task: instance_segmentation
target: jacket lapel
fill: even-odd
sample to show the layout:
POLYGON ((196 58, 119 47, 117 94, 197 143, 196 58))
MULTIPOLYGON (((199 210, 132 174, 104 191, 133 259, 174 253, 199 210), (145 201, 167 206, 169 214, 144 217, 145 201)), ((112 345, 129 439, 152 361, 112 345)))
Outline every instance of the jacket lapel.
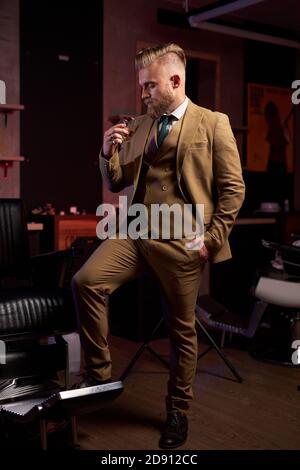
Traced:
POLYGON ((203 113, 200 108, 190 101, 189 103, 184 116, 181 131, 179 137, 177 149, 176 160, 176 170, 178 183, 179 183, 182 171, 183 162, 190 145, 193 143, 195 134, 201 123, 203 117, 203 113))
MULTIPOLYGON (((178 184, 180 181, 184 158, 188 150, 189 146, 193 143, 195 134, 201 123, 203 117, 203 113, 199 107, 190 101, 184 116, 178 140, 176 159, 176 169, 178 184)), ((156 127, 156 121, 145 115, 134 132, 135 133, 134 146, 131 152, 131 156, 134 160, 135 169, 134 182, 134 186, 136 187, 140 172, 144 151, 150 132, 155 133, 153 129, 154 124, 156 127)), ((172 132, 169 137, 167 136, 158 153, 162 150, 166 151, 172 132)))

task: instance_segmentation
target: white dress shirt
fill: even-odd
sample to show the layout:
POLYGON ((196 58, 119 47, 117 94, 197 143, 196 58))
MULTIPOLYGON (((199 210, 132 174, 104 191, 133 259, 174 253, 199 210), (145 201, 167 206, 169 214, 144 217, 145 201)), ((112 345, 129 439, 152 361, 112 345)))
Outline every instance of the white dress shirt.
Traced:
MULTIPOLYGON (((169 122, 167 127, 168 131, 169 132, 170 132, 172 128, 176 125, 177 121, 183 116, 186 110, 188 105, 188 101, 189 101, 187 97, 185 97, 185 99, 173 112, 168 115, 173 117, 172 118, 169 122)), ((162 124, 162 123, 159 119, 158 124, 158 131, 160 132, 162 124)), ((163 115, 167 115, 166 113, 163 115)))

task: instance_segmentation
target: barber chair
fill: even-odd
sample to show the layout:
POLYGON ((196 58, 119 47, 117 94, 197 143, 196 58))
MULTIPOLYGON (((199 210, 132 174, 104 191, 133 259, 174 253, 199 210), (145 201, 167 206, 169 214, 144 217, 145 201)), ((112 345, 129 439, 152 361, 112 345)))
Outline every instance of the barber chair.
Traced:
POLYGON ((256 290, 256 296, 264 302, 270 305, 273 317, 276 317, 277 323, 281 320, 277 336, 274 341, 267 342, 261 347, 251 352, 256 358, 276 363, 280 363, 291 366, 299 366, 300 362, 299 348, 300 346, 300 246, 281 244, 264 240, 262 242, 264 247, 276 253, 276 259, 281 261, 277 267, 261 273, 256 290))
POLYGON ((25 213, 22 201, 18 199, 0 199, 0 337, 3 353, 1 359, 0 371, 2 382, 1 399, 9 381, 14 381, 15 387, 10 384, 10 388, 19 388, 24 380, 26 384, 23 395, 32 394, 28 383, 30 376, 38 393, 39 385, 43 388, 42 382, 50 378, 54 373, 56 358, 61 371, 68 362, 59 353, 51 353, 49 358, 45 348, 40 347, 39 340, 50 337, 56 337, 58 349, 64 350, 64 342, 61 335, 76 331, 76 320, 70 290, 65 287, 64 278, 70 258, 70 252, 56 252, 30 258, 29 243, 25 213), (35 380, 40 380, 38 385, 35 380))
MULTIPOLYGON (((223 348, 225 344, 225 336, 228 332, 232 339, 233 334, 240 335, 247 338, 253 338, 256 331, 267 308, 267 303, 261 300, 257 300, 254 304, 251 314, 247 319, 245 317, 232 312, 219 302, 207 295, 198 296, 196 311, 200 318, 206 324, 213 329, 219 330, 222 332, 221 343, 221 348, 223 348)), ((254 296, 258 297, 257 292, 258 286, 260 286, 260 281, 254 292, 254 296)))
POLYGON ((251 354, 258 359, 262 359, 272 362, 278 362, 289 365, 293 365, 292 357, 293 349, 297 349, 300 344, 300 247, 276 243, 262 240, 263 246, 276 253, 276 260, 281 259, 282 265, 276 268, 267 268, 258 272, 256 285, 252 290, 253 296, 256 300, 253 307, 252 312, 248 318, 233 313, 223 305, 208 296, 202 296, 198 298, 196 311, 201 319, 212 328, 222 331, 222 337, 221 346, 224 347, 225 333, 236 334, 249 338, 253 338, 267 309, 275 316, 278 311, 281 318, 278 337, 272 340, 265 338, 262 345, 255 344, 251 349, 251 354))
POLYGON ((26 217, 23 202, 19 199, 0 199, 0 421, 4 427, 6 418, 17 423, 27 423, 39 417, 42 449, 47 448, 46 418, 50 416, 53 410, 71 413, 73 429, 73 439, 76 440, 75 414, 86 411, 88 406, 103 404, 109 399, 115 398, 123 389, 121 382, 76 390, 67 390, 69 381, 68 366, 68 345, 63 336, 77 330, 77 322, 67 273, 72 272, 72 250, 68 250, 30 257, 26 217), (65 384, 61 384, 56 372, 65 370, 65 384), (54 338, 53 344, 49 344, 48 337, 54 338))

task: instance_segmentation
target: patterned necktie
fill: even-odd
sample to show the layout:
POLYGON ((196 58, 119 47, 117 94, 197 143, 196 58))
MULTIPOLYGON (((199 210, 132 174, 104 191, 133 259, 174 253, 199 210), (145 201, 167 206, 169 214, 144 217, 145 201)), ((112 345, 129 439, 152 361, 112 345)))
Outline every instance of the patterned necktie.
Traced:
POLYGON ((157 142, 158 147, 160 147, 164 140, 167 135, 168 135, 169 131, 168 127, 172 120, 172 115, 164 115, 160 118, 160 122, 162 123, 160 131, 158 135, 157 142))

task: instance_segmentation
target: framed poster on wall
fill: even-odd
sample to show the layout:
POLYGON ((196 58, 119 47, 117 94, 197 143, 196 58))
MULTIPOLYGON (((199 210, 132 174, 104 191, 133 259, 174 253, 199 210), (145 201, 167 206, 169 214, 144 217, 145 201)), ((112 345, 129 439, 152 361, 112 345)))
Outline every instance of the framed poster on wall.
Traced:
POLYGON ((247 118, 248 125, 246 169, 250 171, 261 172, 269 171, 270 165, 274 164, 286 169, 288 173, 293 172, 294 164, 294 106, 291 100, 291 90, 292 89, 251 83, 248 86, 247 118))

